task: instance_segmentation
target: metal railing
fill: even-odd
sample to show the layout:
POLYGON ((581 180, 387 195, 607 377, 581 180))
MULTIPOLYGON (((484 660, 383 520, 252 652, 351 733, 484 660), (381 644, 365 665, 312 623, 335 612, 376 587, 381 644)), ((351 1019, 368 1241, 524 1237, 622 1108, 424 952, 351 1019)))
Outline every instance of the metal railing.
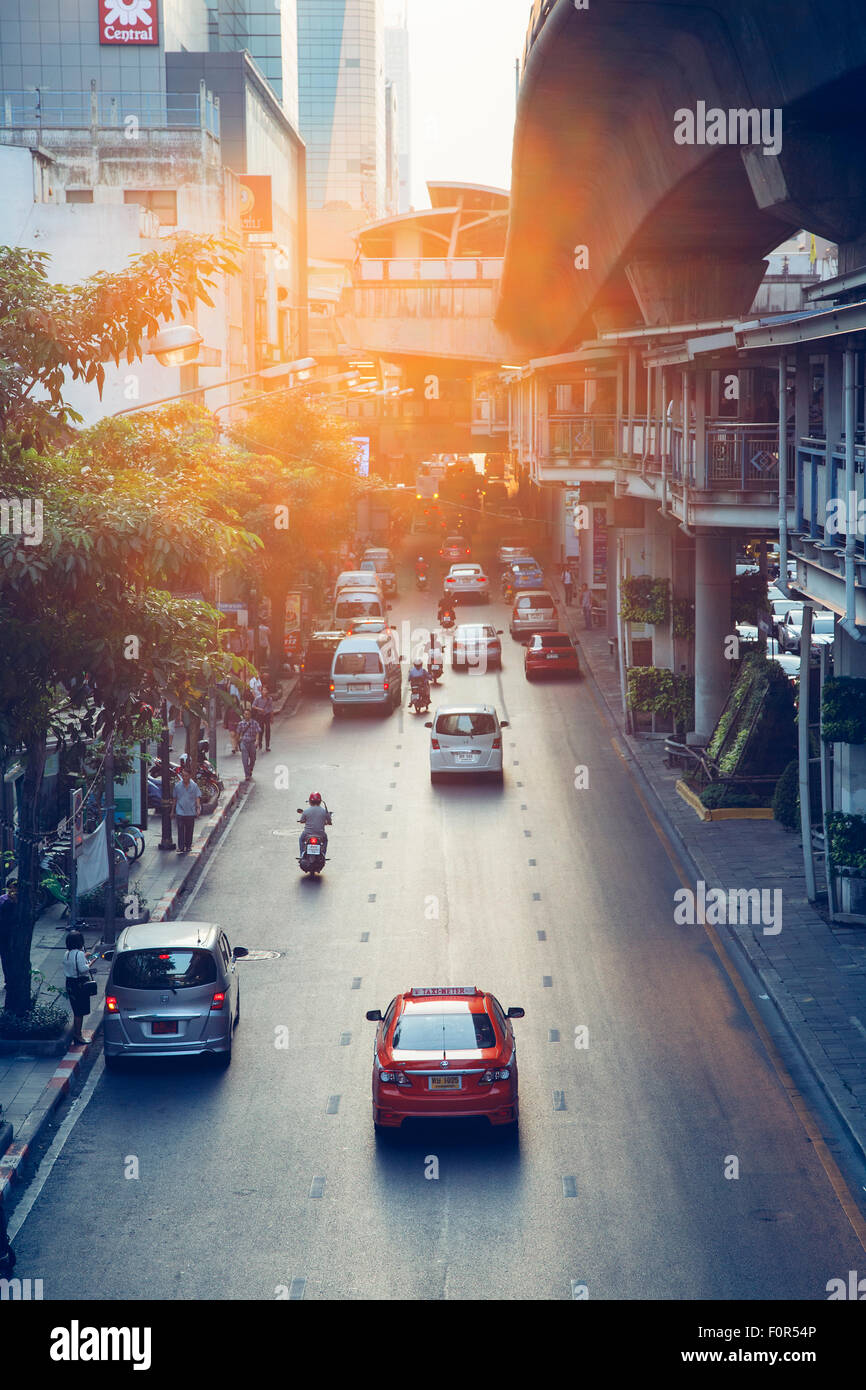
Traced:
POLYGON ((420 283, 441 281, 467 283, 498 281, 502 276, 503 258, 467 257, 445 258, 405 257, 401 258, 362 258, 358 264, 357 278, 360 282, 377 284, 387 281, 420 283))
POLYGON ((617 453, 617 417, 613 415, 583 415, 583 416, 559 418, 552 415, 549 421, 550 456, 553 462, 582 458, 612 457, 617 453))
POLYGON ((0 91, 0 129, 62 129, 123 128, 134 119, 140 129, 206 129, 217 138, 220 132, 219 101, 207 92, 203 102, 200 93, 118 93, 95 90, 74 92, 56 92, 42 89, 33 91, 0 91))

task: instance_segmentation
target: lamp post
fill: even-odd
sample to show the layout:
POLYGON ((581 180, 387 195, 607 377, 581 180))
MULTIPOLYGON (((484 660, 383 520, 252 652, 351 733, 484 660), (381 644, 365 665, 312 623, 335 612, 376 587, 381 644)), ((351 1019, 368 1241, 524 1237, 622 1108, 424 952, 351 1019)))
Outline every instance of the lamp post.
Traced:
POLYGON ((162 705, 162 730, 160 744, 161 778, 161 822, 162 834, 158 849, 163 850, 174 850, 176 846, 172 838, 170 753, 170 733, 168 723, 168 702, 163 696, 162 705))

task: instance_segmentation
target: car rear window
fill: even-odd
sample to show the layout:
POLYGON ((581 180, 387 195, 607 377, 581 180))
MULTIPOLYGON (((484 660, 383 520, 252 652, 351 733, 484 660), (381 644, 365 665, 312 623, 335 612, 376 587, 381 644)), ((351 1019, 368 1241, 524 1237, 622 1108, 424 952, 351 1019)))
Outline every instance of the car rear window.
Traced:
POLYGON ((377 617, 383 616, 379 599, 375 597, 365 598, 340 598, 335 609, 337 618, 377 617))
POLYGON ((114 961, 113 983, 116 987, 137 990, 177 989, 198 987, 215 983, 217 979, 216 962, 209 951, 192 948, 174 949, 168 947, 121 952, 114 961))
POLYGON ((526 609, 553 608, 555 607, 553 600, 549 594, 541 591, 531 595, 525 595, 518 599, 517 604, 518 608, 526 609))
POLYGON ((440 715, 437 721, 436 732, 445 736, 489 735, 496 733, 496 721, 493 715, 481 712, 461 712, 440 715))
POLYGON ((324 670, 330 668, 334 652, 338 644, 338 640, 314 642, 308 647, 304 657, 304 664, 307 669, 324 670))
POLYGON ((537 646, 545 648, 570 648, 572 644, 570 639, 565 634, 549 634, 542 637, 538 637, 534 640, 537 646))
POLYGON ((335 674, 346 675, 373 674, 381 674, 383 668, 378 652, 361 652, 342 652, 337 656, 334 666, 335 674))
POLYGON ((421 1013, 405 1011, 396 1024, 392 1044, 393 1051, 437 1051, 489 1049, 497 1047, 498 1043, 492 1022, 486 1013, 455 1012, 441 1013, 421 1013))

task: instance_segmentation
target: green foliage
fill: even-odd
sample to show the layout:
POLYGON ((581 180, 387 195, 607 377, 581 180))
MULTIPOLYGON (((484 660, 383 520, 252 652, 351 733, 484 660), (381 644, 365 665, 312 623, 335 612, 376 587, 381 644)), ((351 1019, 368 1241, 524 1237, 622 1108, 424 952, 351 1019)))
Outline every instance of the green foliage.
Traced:
POLYGON ((827 816, 827 837, 830 862, 836 867, 848 867, 858 870, 860 874, 866 872, 866 816, 835 812, 827 816))
POLYGON ((788 764, 777 781, 772 804, 774 819, 787 829, 793 831, 800 829, 799 774, 799 762, 795 759, 788 764))
POLYGON ((620 615, 624 621, 652 624, 664 623, 668 618, 670 610, 670 584, 668 579, 655 579, 649 576, 634 576, 622 579, 621 589, 622 603, 620 615))
POLYGON ((759 610, 767 609, 767 580, 758 573, 748 573, 734 577, 731 589, 731 617, 732 625, 739 622, 757 625, 759 610))
POLYGON ((29 1039, 36 1040, 49 1040, 59 1038, 65 1030, 70 1017, 65 1004, 58 999, 47 1002, 39 1002, 34 998, 29 1009, 22 1013, 15 1013, 10 1009, 0 1009, 0 1039, 7 1040, 29 1039))
POLYGON ((695 631, 695 621, 694 604, 689 598, 674 598, 673 604, 672 631, 675 638, 693 639, 695 631))
POLYGON ((843 742, 851 744, 866 744, 866 679, 851 677, 832 677, 825 680, 823 688, 822 707, 822 737, 825 742, 843 742))
POLYGON ((728 783, 714 782, 706 786, 700 793, 700 799, 703 805, 709 809, 726 808, 756 808, 763 805, 760 798, 728 783))
POLYGON ((627 674, 629 708, 639 712, 654 713, 665 716, 671 715, 677 727, 690 727, 694 717, 694 677, 677 674, 665 668, 647 667, 630 667, 627 674))
MULTIPOLYGON (((105 893, 106 885, 101 885, 81 895, 76 899, 79 916, 89 918, 103 917, 105 910, 105 893)), ((115 904, 115 918, 121 921, 125 916, 127 893, 134 894, 138 911, 135 916, 144 916, 148 908, 148 903, 144 894, 135 886, 121 889, 116 887, 115 904)))
POLYGON ((750 653, 742 662, 707 749, 724 775, 754 776, 779 774, 795 752, 794 699, 790 684, 781 668, 758 653, 750 653))

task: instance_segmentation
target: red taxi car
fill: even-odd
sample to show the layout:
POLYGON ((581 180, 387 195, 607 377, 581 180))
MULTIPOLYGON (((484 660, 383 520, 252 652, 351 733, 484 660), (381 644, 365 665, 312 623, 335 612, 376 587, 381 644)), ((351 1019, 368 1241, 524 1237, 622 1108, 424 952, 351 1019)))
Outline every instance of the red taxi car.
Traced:
POLYGON ((405 1119, 486 1117, 492 1126, 508 1126, 516 1133, 518 1122, 518 1076, 512 1019, 524 1017, 523 1008, 503 1009, 494 996, 473 986, 415 987, 393 999, 383 1016, 380 1010, 367 1011, 367 1019, 378 1023, 374 1054, 372 1089, 374 1128, 378 1131, 399 1128, 405 1119))
POLYGON ((559 632, 534 633, 525 650, 524 668, 526 681, 531 681, 539 674, 549 675, 556 674, 581 675, 577 652, 573 642, 567 634, 559 632))

